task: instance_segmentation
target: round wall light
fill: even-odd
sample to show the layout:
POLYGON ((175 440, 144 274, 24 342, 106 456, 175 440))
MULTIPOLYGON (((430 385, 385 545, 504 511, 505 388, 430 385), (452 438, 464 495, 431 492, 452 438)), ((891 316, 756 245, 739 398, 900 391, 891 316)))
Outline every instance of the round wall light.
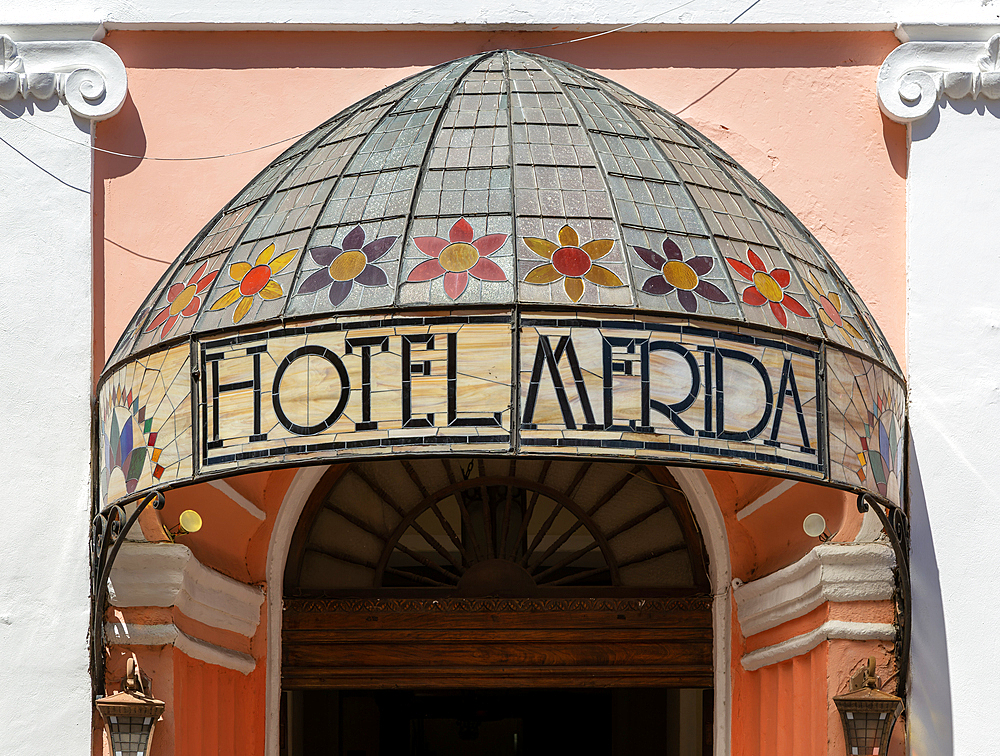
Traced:
POLYGON ((165 531, 167 536, 172 543, 176 536, 198 532, 203 527, 203 521, 200 515, 194 510, 189 509, 181 512, 178 521, 178 525, 174 528, 165 531))
POLYGON ((835 534, 830 534, 826 533, 826 522, 824 517, 818 513, 813 513, 808 515, 804 518, 802 526, 805 534, 811 537, 817 537, 824 543, 830 540, 835 534))

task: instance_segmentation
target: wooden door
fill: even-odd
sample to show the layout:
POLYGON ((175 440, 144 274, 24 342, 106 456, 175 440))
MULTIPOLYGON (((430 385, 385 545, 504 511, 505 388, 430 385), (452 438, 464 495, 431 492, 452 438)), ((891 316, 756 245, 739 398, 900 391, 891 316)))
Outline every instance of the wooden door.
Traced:
POLYGON ((712 642, 711 599, 707 597, 676 598, 572 598, 532 599, 467 598, 286 598, 283 632, 282 677, 285 689, 324 688, 487 688, 510 687, 710 687, 712 683, 712 642))

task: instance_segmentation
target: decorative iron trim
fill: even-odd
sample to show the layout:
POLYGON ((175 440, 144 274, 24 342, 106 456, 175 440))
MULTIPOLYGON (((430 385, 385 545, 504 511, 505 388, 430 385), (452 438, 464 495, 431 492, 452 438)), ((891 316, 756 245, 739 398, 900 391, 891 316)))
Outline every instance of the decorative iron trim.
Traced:
POLYGON ((898 627, 899 642, 896 649, 899 695, 905 699, 907 686, 912 616, 912 599, 910 575, 910 531, 909 520, 905 512, 901 508, 867 493, 863 493, 858 496, 857 504, 859 512, 866 513, 870 506, 879 519, 895 553, 899 581, 898 612, 899 616, 898 627))
POLYGON ((104 617, 109 577, 115 560, 130 530, 146 507, 151 503, 154 509, 161 510, 165 505, 165 498, 161 492, 154 492, 147 495, 137 505, 131 516, 126 520, 125 507, 127 503, 109 505, 93 516, 91 530, 91 638, 91 673, 94 698, 102 698, 105 693, 105 655, 106 641, 104 617))

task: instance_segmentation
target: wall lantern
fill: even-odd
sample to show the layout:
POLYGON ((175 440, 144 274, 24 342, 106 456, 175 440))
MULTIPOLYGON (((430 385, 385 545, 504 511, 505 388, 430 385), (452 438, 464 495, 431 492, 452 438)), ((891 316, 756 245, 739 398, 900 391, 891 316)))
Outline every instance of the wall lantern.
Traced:
POLYGON ((851 677, 848 693, 833 698, 840 713, 845 735, 848 756, 885 756, 896 720, 903 710, 903 699, 878 689, 881 681, 875 676, 875 658, 870 657, 865 668, 851 677))
POLYGON ((122 691, 116 694, 99 699, 96 703, 96 707, 104 720, 110 739, 112 753, 116 756, 146 756, 150 748, 156 721, 165 710, 165 703, 146 694, 139 669, 134 658, 129 658, 127 664, 127 672, 122 691))

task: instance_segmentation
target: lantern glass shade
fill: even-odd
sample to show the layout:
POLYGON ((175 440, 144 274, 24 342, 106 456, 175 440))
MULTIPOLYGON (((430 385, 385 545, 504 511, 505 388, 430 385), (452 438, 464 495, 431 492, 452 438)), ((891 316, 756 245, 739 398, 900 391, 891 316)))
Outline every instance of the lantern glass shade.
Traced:
POLYGON ((163 702, 133 691, 126 691, 98 700, 96 705, 104 720, 109 734, 113 756, 148 756, 156 721, 166 708, 163 702))
POLYGON ((114 756, 146 756, 153 729, 153 721, 151 717, 120 717, 110 716, 107 723, 111 741, 111 748, 114 756))
POLYGON ((894 725, 903 708, 902 698, 874 689, 866 688, 856 692, 834 697, 844 727, 847 755, 852 756, 886 756, 894 725))

